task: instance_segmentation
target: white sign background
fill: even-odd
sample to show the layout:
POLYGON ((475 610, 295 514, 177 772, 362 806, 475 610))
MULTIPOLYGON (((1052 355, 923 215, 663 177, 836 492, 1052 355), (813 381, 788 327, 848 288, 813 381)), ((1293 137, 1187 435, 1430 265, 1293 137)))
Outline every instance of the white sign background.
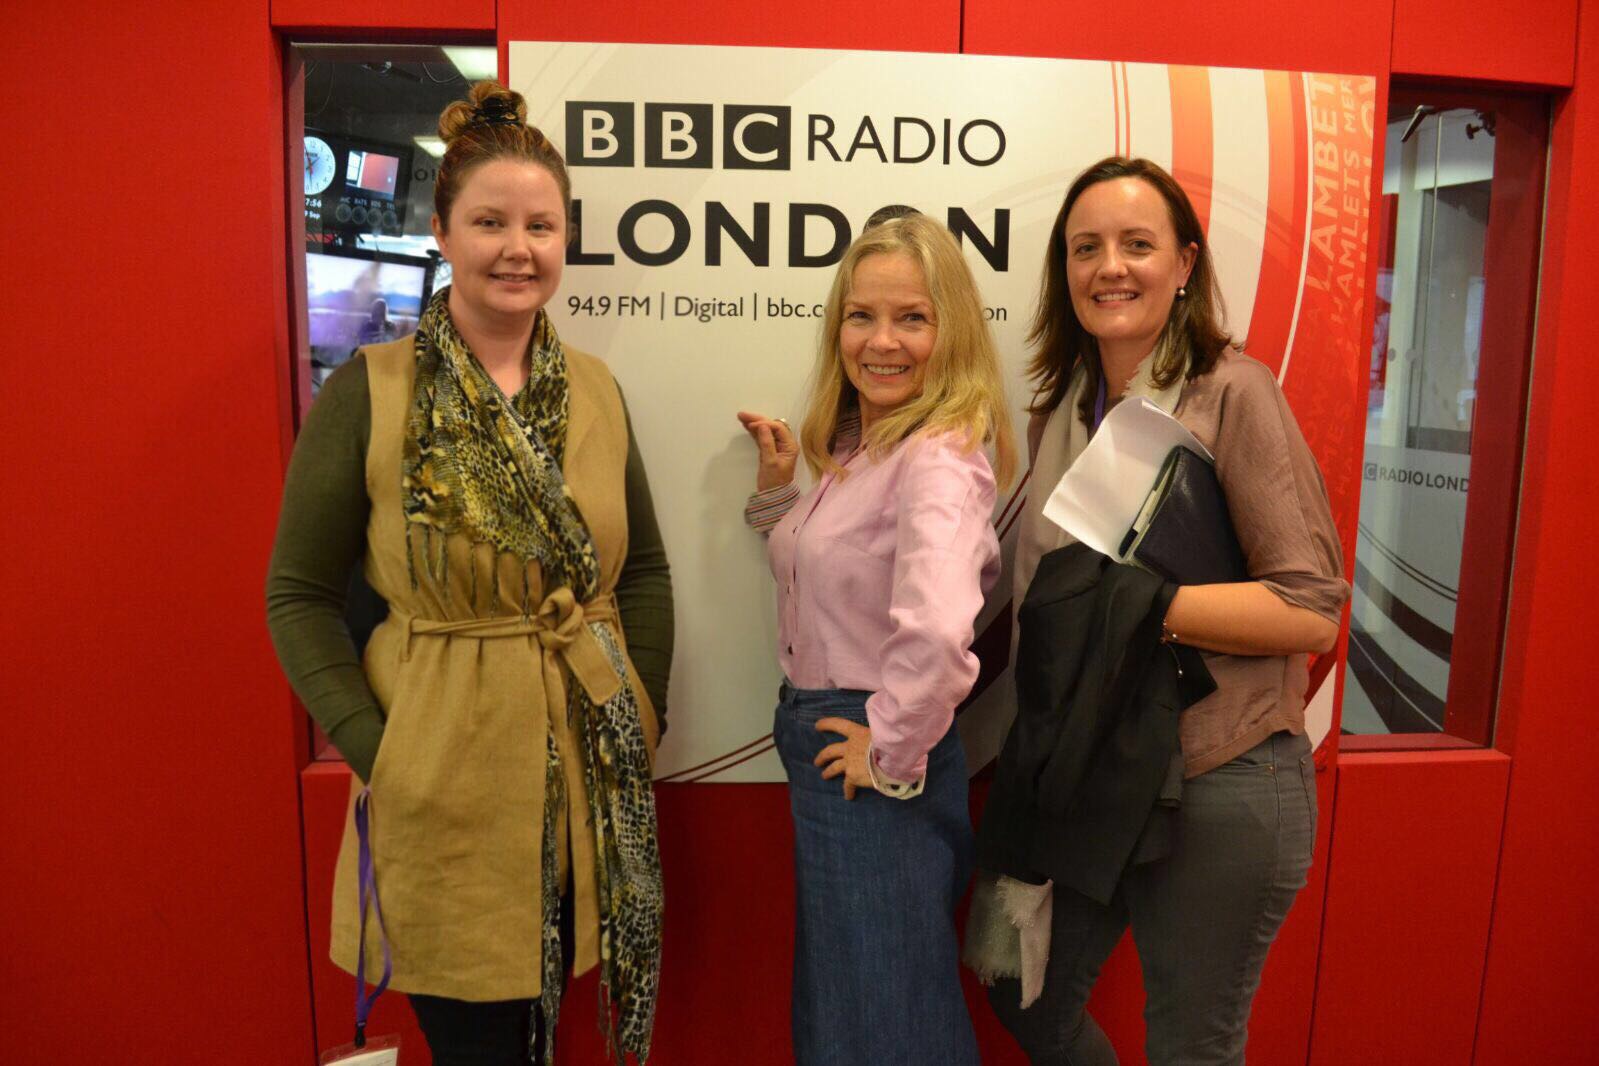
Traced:
MULTIPOLYGON (((834 269, 788 267, 788 204, 822 202, 841 210, 857 234, 870 212, 886 204, 906 203, 944 220, 949 207, 961 207, 992 242, 997 208, 1010 211, 1008 270, 996 270, 968 245, 967 257, 993 318, 1020 442, 1025 422, 1024 345, 1050 226, 1069 182, 1086 166, 1120 149, 1172 166, 1172 82, 1166 66, 958 55, 645 45, 512 42, 509 47, 509 84, 529 100, 530 117, 572 158, 576 131, 566 130, 567 101, 633 102, 636 140, 634 166, 571 166, 574 197, 581 202, 583 253, 613 253, 612 266, 569 265, 551 311, 567 343, 605 358, 625 392, 672 566, 677 625, 669 724, 656 772, 671 780, 764 781, 784 778, 769 737, 780 672, 776 662, 774 597, 762 538, 745 527, 741 512, 754 480, 755 450, 734 418, 740 408, 798 421, 818 338, 814 318, 769 318, 768 299, 808 308, 824 300, 834 269), (812 160, 807 135, 811 114, 832 118, 834 147, 844 156, 866 117, 891 159, 895 116, 922 119, 941 136, 947 118, 955 135, 971 120, 988 119, 1004 131, 1005 152, 992 166, 974 166, 940 144, 923 163, 886 162, 864 145, 845 163, 819 149, 812 160), (713 165, 709 170, 644 166, 646 102, 714 105, 713 165), (791 106, 790 170, 723 169, 723 104, 791 106), (685 254, 669 265, 645 267, 622 254, 617 225, 627 207, 642 200, 668 200, 686 214, 693 233, 685 254), (770 267, 756 267, 724 236, 721 266, 705 265, 706 202, 719 200, 746 231, 753 231, 754 203, 770 203, 770 267), (679 299, 743 301, 742 315, 701 320, 675 314, 679 299)), ((1268 165, 1264 71, 1211 68, 1209 74, 1216 129, 1209 230, 1236 334, 1246 332, 1261 265, 1268 165)), ((959 718, 973 769, 993 758, 1009 720, 1008 683, 995 683, 959 718)), ((638 244, 651 253, 667 248, 673 231, 666 218, 647 214, 635 230, 638 244)), ((978 625, 978 633, 1009 603, 1009 573, 1001 578, 978 625)), ((996 146, 991 130, 975 126, 967 143, 973 158, 988 158, 996 146)), ((831 246, 831 227, 812 221, 806 248, 814 255, 831 246)), ((1014 509, 1015 484, 1001 494, 1002 530, 1014 509)))

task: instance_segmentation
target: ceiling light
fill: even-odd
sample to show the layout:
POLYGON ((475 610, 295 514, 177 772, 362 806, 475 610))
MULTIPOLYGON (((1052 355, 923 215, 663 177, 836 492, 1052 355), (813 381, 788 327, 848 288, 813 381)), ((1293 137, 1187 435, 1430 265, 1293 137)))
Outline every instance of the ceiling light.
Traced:
POLYGON ((443 50, 451 62, 467 81, 476 81, 496 78, 498 74, 498 56, 496 47, 445 46, 443 50))
POLYGON ((440 158, 445 153, 446 147, 444 143, 438 136, 413 136, 414 143, 435 158, 440 158))

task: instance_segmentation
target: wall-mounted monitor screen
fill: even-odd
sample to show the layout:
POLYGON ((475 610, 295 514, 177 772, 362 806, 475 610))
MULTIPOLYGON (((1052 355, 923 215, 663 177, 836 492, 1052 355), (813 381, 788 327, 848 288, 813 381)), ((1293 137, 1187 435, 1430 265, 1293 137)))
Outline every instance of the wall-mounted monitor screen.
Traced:
POLYGON ((398 156, 355 150, 348 153, 346 181, 349 186, 391 201, 394 197, 400 162, 398 156))
POLYGON ((362 235, 397 237, 403 234, 413 148, 307 127, 304 140, 304 201, 306 242, 312 248, 335 246, 353 247, 362 235))
POLYGON ((306 288, 313 391, 360 346, 394 340, 414 331, 432 287, 433 261, 427 258, 367 253, 352 255, 331 249, 306 255, 306 288))

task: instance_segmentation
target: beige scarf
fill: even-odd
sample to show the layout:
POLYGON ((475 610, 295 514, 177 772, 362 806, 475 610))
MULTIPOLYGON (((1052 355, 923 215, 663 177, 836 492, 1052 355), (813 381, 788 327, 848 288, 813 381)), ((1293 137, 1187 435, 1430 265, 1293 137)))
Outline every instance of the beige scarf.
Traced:
MULTIPOLYGON (((1075 542, 1075 538, 1043 515, 1043 508, 1057 484, 1090 442, 1090 429, 1077 415, 1086 384, 1086 375, 1079 366, 1061 403, 1049 415, 1031 469, 1029 493, 1019 525, 1013 573, 1013 604, 1019 609, 1043 554, 1075 542)), ((1187 364, 1170 386, 1160 390, 1151 379, 1152 368, 1163 354, 1164 342, 1138 365, 1123 398, 1145 397, 1169 414, 1174 413, 1187 377, 1187 364)))

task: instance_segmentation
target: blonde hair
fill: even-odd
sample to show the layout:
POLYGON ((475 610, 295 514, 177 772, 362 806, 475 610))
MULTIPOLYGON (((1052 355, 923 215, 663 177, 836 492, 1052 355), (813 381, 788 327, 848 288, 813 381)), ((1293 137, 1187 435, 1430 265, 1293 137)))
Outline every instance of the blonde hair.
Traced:
POLYGON ((874 422, 862 442, 871 454, 881 456, 917 432, 951 432, 965 437, 968 450, 992 443, 998 485, 1004 488, 1014 475, 1017 459, 998 355, 986 322, 976 284, 959 247, 946 227, 923 214, 912 214, 871 227, 853 242, 840 263, 828 297, 806 413, 799 436, 800 449, 814 477, 840 469, 831 452, 841 415, 859 405, 858 392, 845 375, 840 339, 844 305, 849 298, 856 268, 868 255, 904 254, 919 266, 934 312, 937 336, 925 367, 921 393, 874 422))
MULTIPOLYGON (((538 127, 527 125, 527 104, 522 95, 503 86, 496 80, 483 80, 473 85, 466 100, 457 100, 446 106, 439 118, 438 132, 446 147, 435 181, 434 206, 442 229, 448 231, 450 209, 472 169, 501 157, 539 165, 553 176, 561 193, 566 220, 571 220, 571 186, 562 154, 538 127)), ((568 241, 576 234, 572 226, 568 225, 568 241)))

